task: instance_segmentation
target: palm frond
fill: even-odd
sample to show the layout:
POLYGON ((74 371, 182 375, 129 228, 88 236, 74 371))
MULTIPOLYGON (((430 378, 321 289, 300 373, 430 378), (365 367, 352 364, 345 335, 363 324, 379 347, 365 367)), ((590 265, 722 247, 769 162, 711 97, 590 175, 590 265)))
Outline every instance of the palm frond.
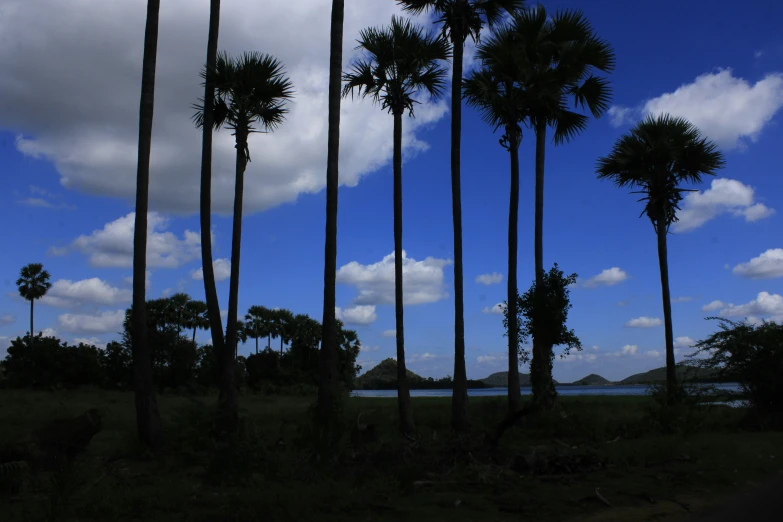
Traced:
POLYGON ((586 129, 589 121, 587 116, 576 112, 565 110, 558 111, 557 117, 553 124, 555 130, 553 138, 555 144, 558 145, 570 141, 586 129))

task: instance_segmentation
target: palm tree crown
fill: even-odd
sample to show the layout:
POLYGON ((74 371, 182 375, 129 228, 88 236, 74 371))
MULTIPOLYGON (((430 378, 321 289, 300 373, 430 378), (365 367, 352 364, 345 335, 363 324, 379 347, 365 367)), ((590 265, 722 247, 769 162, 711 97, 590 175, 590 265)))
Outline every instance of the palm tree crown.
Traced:
POLYGON ((16 282, 19 293, 23 298, 29 301, 33 301, 42 298, 46 294, 53 284, 49 281, 50 275, 47 271, 43 269, 43 265, 39 263, 32 263, 23 267, 20 272, 20 276, 16 282))
POLYGON ((676 211, 686 189, 679 187, 684 183, 699 184, 703 175, 712 175, 725 164, 724 157, 715 144, 702 136, 698 128, 685 119, 664 114, 657 116, 651 115, 636 125, 630 132, 619 139, 609 155, 598 160, 597 169, 599 179, 611 179, 617 187, 635 188, 644 196, 640 201, 646 201, 642 215, 646 214, 656 227, 662 221, 666 228, 677 221, 676 211))
POLYGON ((350 71, 344 75, 343 97, 355 92, 360 97, 370 97, 392 114, 402 114, 407 110, 411 115, 417 102, 413 97, 420 91, 424 91, 432 97, 438 97, 442 95, 447 75, 446 69, 438 62, 450 58, 449 42, 442 36, 434 37, 407 19, 393 16, 391 26, 380 28, 367 28, 361 31, 357 49, 362 49, 367 53, 365 57, 355 62, 350 71))

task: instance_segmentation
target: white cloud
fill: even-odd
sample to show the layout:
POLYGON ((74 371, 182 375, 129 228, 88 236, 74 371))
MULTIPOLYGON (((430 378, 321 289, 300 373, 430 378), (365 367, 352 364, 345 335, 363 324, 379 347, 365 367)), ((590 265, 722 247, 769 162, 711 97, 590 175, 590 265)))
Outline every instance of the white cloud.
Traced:
POLYGON ((506 303, 498 303, 491 307, 486 307, 483 309, 483 313, 490 314, 503 315, 506 309, 506 303))
MULTIPOLYGON (((227 280, 230 278, 230 259, 224 258, 213 260, 213 268, 215 279, 217 282, 227 280)), ((196 280, 203 280, 203 267, 200 267, 192 272, 192 278, 196 280)))
POLYGON ((693 298, 689 296, 682 296, 680 297, 679 297, 672 299, 672 303, 676 303, 687 302, 691 301, 693 298))
MULTIPOLYGON (((59 172, 62 185, 88 193, 131 199, 135 193, 139 90, 146 5, 136 0, 101 2, 99 8, 77 9, 62 0, 39 0, 32 2, 17 1, 3 11, 0 28, 5 40, 14 44, 0 47, 0 126, 26 136, 17 140, 17 148, 28 156, 51 160, 59 172)), ((297 93, 284 124, 272 134, 253 134, 250 138, 251 161, 246 175, 244 204, 247 214, 296 200, 297 195, 322 191, 325 181, 329 47, 330 0, 260 3, 254 0, 236 0, 222 5, 220 47, 234 55, 250 49, 271 53, 284 63, 297 93)), ((195 212, 198 205, 201 136, 191 123, 192 107, 204 93, 199 74, 204 62, 209 8, 194 9, 192 0, 169 0, 161 8, 155 99, 155 126, 151 162, 150 205, 156 211, 195 212)), ((392 117, 371 102, 345 100, 342 105, 340 183, 354 187, 362 176, 386 164, 392 156, 392 117)), ((346 7, 343 71, 357 54, 355 41, 361 28, 389 23, 391 15, 402 11, 396 2, 354 2, 346 7)), ((213 196, 214 211, 229 215, 233 206, 235 148, 229 131, 215 134, 213 196)), ((416 107, 416 117, 403 120, 403 145, 406 158, 428 146, 416 136, 418 130, 443 118, 448 104, 425 101, 416 107)), ((428 18, 422 20, 428 30, 437 31, 428 18)))
POLYGON ((42 336, 45 337, 57 337, 58 335, 56 330, 51 328, 45 328, 45 329, 41 331, 42 336))
POLYGON ((122 330, 125 317, 125 310, 117 310, 115 311, 105 311, 94 315, 82 314, 63 314, 58 317, 58 322, 61 327, 68 332, 76 334, 95 334, 116 333, 122 330))
POLYGON ((593 363, 598 359, 598 355, 591 353, 587 353, 576 351, 572 351, 567 357, 555 359, 559 361, 566 363, 580 362, 593 363))
POLYGON ((499 353, 487 355, 481 355, 476 358, 476 362, 481 365, 496 365, 500 363, 507 364, 508 358, 508 353, 499 352, 499 353))
POLYGON ((659 326, 663 323, 660 318, 656 318, 643 316, 636 318, 632 319, 625 323, 625 326, 631 328, 651 328, 659 326))
POLYGON ((376 307, 375 305, 359 305, 349 308, 343 309, 339 307, 335 307, 336 317, 348 325, 368 325, 373 323, 377 320, 376 307))
POLYGON ((79 345, 77 344, 81 343, 94 346, 101 349, 105 349, 107 344, 96 337, 90 337, 88 338, 82 337, 72 339, 74 344, 79 345))
POLYGON ((438 358, 438 356, 434 354, 426 352, 425 353, 417 354, 413 354, 409 357, 411 362, 424 361, 432 360, 438 358))
POLYGON ((132 299, 132 290, 115 288, 99 278, 91 278, 79 281, 61 280, 55 281, 47 294, 40 300, 44 304, 61 308, 76 307, 86 304, 113 306, 125 303, 129 303, 132 299))
POLYGON ((12 324, 16 321, 16 317, 10 314, 4 314, 0 315, 0 326, 2 326, 12 324))
POLYGON ((706 305, 702 306, 702 311, 712 311, 717 310, 725 306, 723 302, 718 300, 714 300, 706 305))
POLYGON ((736 217, 744 217, 746 222, 753 222, 773 215, 775 211, 761 203, 756 203, 754 197, 755 189, 736 180, 728 179, 713 179, 710 189, 688 193, 684 198, 680 210, 677 214, 679 220, 672 225, 673 230, 679 232, 687 232, 698 228, 723 213, 729 213, 736 217))
POLYGON ((600 273, 592 277, 585 281, 584 286, 588 288, 594 288, 600 286, 613 286, 622 282, 628 279, 628 274, 617 266, 604 270, 600 273))
POLYGON ((742 317, 750 319, 759 320, 759 318, 768 318, 776 322, 783 322, 783 296, 766 292, 760 292, 756 298, 747 303, 739 305, 727 304, 720 310, 719 315, 725 317, 742 317))
MULTIPOLYGON (((103 229, 93 231, 90 235, 82 235, 73 241, 72 248, 89 256, 90 264, 96 267, 132 267, 133 241, 135 213, 131 213, 105 225, 103 229)), ((200 233, 186 230, 182 238, 178 238, 174 233, 165 231, 170 220, 154 212, 149 212, 148 217, 147 266, 151 268, 176 268, 201 256, 200 243, 200 233)))
POLYGON ((621 355, 636 355, 638 351, 638 345, 624 345, 619 353, 621 355))
MULTIPOLYGON (((381 261, 373 264, 363 265, 355 261, 349 263, 339 268, 336 277, 338 283, 355 286, 359 293, 354 301, 356 305, 394 304, 394 253, 385 256, 381 261)), ((444 287, 444 267, 450 264, 450 260, 428 257, 421 262, 409 257, 403 249, 403 288, 405 305, 412 305, 437 302, 449 297, 444 287)))
POLYGON ((491 273, 483 274, 476 277, 476 283, 477 283, 489 286, 490 285, 499 284, 503 279, 503 274, 496 272, 491 273))
POLYGON ((752 85, 744 79, 733 76, 732 70, 727 68, 698 76, 692 83, 682 85, 674 91, 648 100, 639 108, 613 107, 608 111, 614 125, 618 126, 648 114, 666 113, 688 119, 710 138, 723 148, 729 149, 743 146, 748 141, 757 141, 765 125, 770 122, 775 114, 783 105, 783 74, 771 73, 752 85))
POLYGON ((732 272, 737 275, 753 279, 763 279, 783 277, 783 248, 776 248, 774 249, 769 249, 748 262, 739 264, 733 268, 732 272))
POLYGON ((390 329, 388 330, 384 330, 381 335, 384 337, 391 338, 395 338, 396 336, 396 330, 394 329, 390 329))
POLYGON ((661 357, 662 353, 659 351, 653 350, 649 350, 645 352, 644 351, 644 355, 650 358, 657 358, 661 357))
POLYGON ((361 352, 377 352, 380 348, 380 347, 376 345, 372 346, 366 345, 362 345, 360 349, 361 352))
POLYGON ((677 348, 687 348, 691 347, 696 344, 695 340, 688 336, 679 336, 674 339, 674 346, 677 348))

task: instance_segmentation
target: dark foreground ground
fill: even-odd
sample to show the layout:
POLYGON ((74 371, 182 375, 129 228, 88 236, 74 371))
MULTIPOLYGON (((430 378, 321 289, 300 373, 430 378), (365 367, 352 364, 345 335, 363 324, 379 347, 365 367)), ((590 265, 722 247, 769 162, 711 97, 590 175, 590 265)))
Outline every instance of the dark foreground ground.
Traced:
MULTIPOLYGON (((498 452, 491 451, 484 438, 504 415, 504 398, 471 398, 472 432, 460 437, 451 436, 449 428, 450 399, 422 398, 413 400, 419 435, 414 443, 397 436, 395 399, 352 398, 345 403, 343 434, 332 454, 318 454, 308 408, 313 399, 247 394, 240 397, 244 428, 232 445, 217 445, 208 437, 215 398, 167 394, 159 398, 166 431, 167 450, 152 459, 135 442, 133 398, 131 393, 96 391, 54 392, 0 391, 0 444, 24 435, 55 417, 78 415, 95 406, 103 413, 103 428, 76 463, 57 472, 0 476, 0 519, 4 522, 57 520, 62 521, 186 521, 190 522, 317 521, 576 521, 696 520, 729 497, 763 491, 756 486, 771 483, 783 467, 783 433, 745 433, 736 429, 742 410, 701 406, 674 410, 658 407, 650 397, 621 397, 561 398, 558 410, 545 418, 532 419, 505 434, 498 452)), ((779 497, 766 494, 770 504, 779 503, 779 497)), ((717 515, 730 513, 729 508, 720 508, 717 515)))

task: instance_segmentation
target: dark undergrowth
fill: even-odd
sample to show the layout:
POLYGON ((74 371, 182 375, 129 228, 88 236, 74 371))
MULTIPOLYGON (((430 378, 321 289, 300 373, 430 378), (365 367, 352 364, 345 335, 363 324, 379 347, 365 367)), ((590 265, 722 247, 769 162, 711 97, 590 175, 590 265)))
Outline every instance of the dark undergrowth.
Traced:
POLYGON ((84 455, 55 472, 35 473, 21 465, 0 471, 0 510, 2 521, 225 521, 340 520, 425 521, 574 520, 606 516, 613 520, 642 520, 682 514, 779 471, 783 433, 745 433, 737 428, 744 413, 740 409, 694 405, 675 410, 649 397, 561 397, 555 411, 527 419, 504 435, 498 450, 492 450, 486 440, 506 411, 503 397, 470 398, 471 432, 456 437, 449 431, 449 398, 418 398, 413 400, 419 434, 414 442, 398 436, 395 399, 353 398, 346 400, 331 451, 319 448, 310 410, 313 398, 248 394, 241 397, 241 427, 234 440, 219 445, 209 438, 215 396, 164 395, 159 398, 166 431, 166 451, 153 457, 135 442, 133 394, 98 390, 48 392, 0 391, 0 444, 35 429, 53 418, 79 414, 95 406, 103 413, 103 430, 93 439, 84 455))

